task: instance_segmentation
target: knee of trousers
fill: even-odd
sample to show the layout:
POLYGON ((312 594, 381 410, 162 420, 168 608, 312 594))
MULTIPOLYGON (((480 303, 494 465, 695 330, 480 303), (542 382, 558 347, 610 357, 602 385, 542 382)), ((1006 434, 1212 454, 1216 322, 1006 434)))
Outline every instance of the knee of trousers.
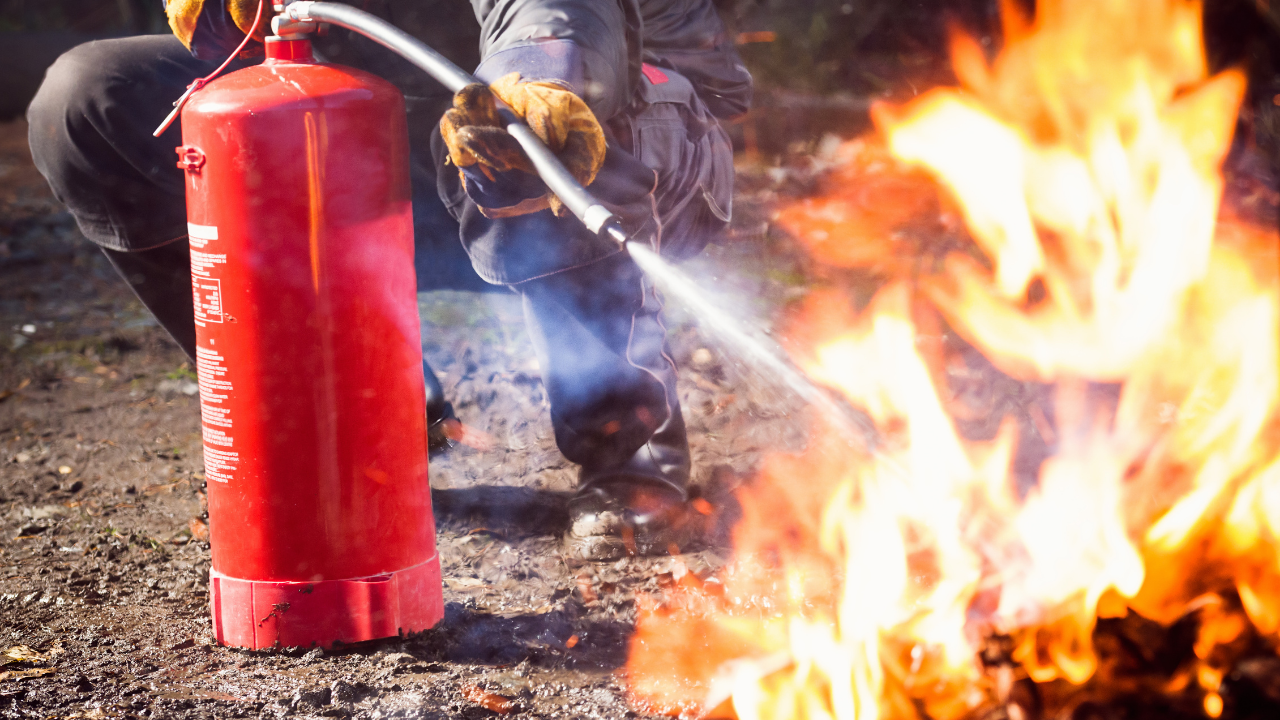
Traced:
POLYGON ((175 37, 155 35, 97 41, 80 45, 65 53, 50 67, 27 113, 29 141, 34 162, 59 200, 72 212, 86 237, 103 246, 125 250, 149 248, 174 239, 185 229, 182 176, 174 167, 172 148, 180 142, 180 129, 175 125, 159 139, 152 137, 151 131, 171 108, 170 103, 207 63, 194 60, 175 37))
MULTIPOLYGON (((93 164, 115 154, 106 150, 122 141, 136 143, 139 137, 152 143, 151 131, 169 109, 169 103, 206 64, 196 60, 172 36, 139 36, 95 41, 79 45, 61 55, 48 70, 27 111, 30 145, 36 165, 56 188, 60 177, 75 168, 81 173, 94 171, 93 164)), ((155 146, 170 150, 180 135, 175 124, 162 139, 154 140, 155 146)))
POLYGON ((118 57, 109 50, 109 43, 90 42, 71 49, 58 58, 47 71, 45 77, 27 111, 31 149, 37 165, 43 171, 56 169, 56 165, 69 159, 79 135, 93 131, 92 119, 101 115, 103 100, 127 90, 127 84, 120 82, 117 70, 118 57))

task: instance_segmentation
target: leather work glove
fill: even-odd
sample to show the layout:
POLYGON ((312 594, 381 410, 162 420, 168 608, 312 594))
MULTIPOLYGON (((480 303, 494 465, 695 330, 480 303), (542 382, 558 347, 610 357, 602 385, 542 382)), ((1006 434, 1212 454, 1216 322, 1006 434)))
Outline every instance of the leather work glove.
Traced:
MULTIPOLYGON (((169 24, 174 34, 197 58, 209 60, 222 59, 235 50, 250 30, 258 10, 259 0, 166 0, 165 9, 169 24)), ((272 0, 261 0, 267 4, 263 9, 261 21, 253 34, 260 43, 267 36, 273 11, 272 0)))
POLYGON ((559 199, 549 192, 516 140, 506 131, 494 101, 495 95, 511 108, 556 155, 574 177, 585 187, 594 180, 604 160, 606 143, 602 128, 585 102, 573 92, 559 83, 543 81, 521 81, 519 73, 510 73, 488 87, 478 84, 469 85, 454 95, 454 107, 445 113, 440 125, 442 136, 449 150, 451 162, 458 167, 466 192, 486 216, 491 218, 512 217, 551 208, 559 217, 567 212, 559 199))

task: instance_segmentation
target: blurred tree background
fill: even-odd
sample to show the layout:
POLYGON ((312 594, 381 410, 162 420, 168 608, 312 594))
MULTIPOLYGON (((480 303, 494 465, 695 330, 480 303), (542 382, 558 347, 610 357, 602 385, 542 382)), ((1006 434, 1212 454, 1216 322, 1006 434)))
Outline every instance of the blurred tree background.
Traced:
POLYGON ((68 31, 95 34, 133 34, 163 32, 168 31, 162 4, 159 0, 0 0, 0 32, 30 31, 68 31))
MULTIPOLYGON (((740 51, 761 86, 817 93, 847 92, 866 95, 890 90, 888 77, 878 72, 888 65, 888 75, 900 78, 902 69, 947 62, 948 27, 957 27, 979 38, 992 53, 999 48, 1000 0, 715 0, 723 15, 739 34, 740 51)), ((1280 33, 1280 0, 1204 0, 1207 49, 1215 69, 1243 63, 1260 76, 1276 70, 1270 61, 1280 33)), ((1008 0, 1028 14, 1034 14, 1034 0, 1008 0)))
POLYGON ((953 23, 991 41, 989 32, 998 27, 998 0, 786 0, 718 0, 721 13, 738 34, 740 52, 762 88, 784 88, 792 91, 824 94, 838 92, 865 95, 889 91, 900 72, 945 63, 947 26, 953 23))
MULTIPOLYGON (((999 0, 713 0, 728 24, 744 60, 757 79, 757 111, 748 132, 758 134, 764 147, 830 130, 849 134, 866 126, 866 107, 873 98, 903 99, 937 84, 954 82, 947 55, 948 27, 960 27, 976 37, 993 53, 999 48, 999 0)), ((0 53, 5 54, 6 71, 0 74, 0 118, 20 113, 38 85, 44 69, 65 49, 95 37, 168 31, 161 0, 0 0, 0 53)), ((1208 47, 1214 66, 1243 65, 1252 77, 1249 119, 1280 137, 1276 106, 1280 101, 1280 0, 1205 0, 1208 47)), ((457 37, 466 43, 475 36, 474 19, 468 0, 344 0, 356 5, 383 8, 395 19, 468 25, 457 37)), ((1035 0, 1006 0, 1031 11, 1035 0)))
MULTIPOLYGON (((901 100, 932 86, 956 82, 948 58, 948 36, 953 27, 976 37, 993 57, 1000 47, 1000 0, 715 0, 723 16, 737 35, 740 53, 756 79, 759 147, 767 150, 784 138, 811 138, 828 128, 847 134, 866 127, 865 112, 851 114, 849 110, 865 110, 871 99, 886 97, 901 100)), ((1213 72, 1236 65, 1248 72, 1250 90, 1241 118, 1242 127, 1251 130, 1273 159, 1280 162, 1280 0, 1203 0, 1206 49, 1213 72)), ((1033 16, 1036 0, 1005 0, 1033 16)))
MULTIPOLYGON (((947 27, 954 24, 983 39, 992 48, 998 47, 999 0, 713 0, 739 41, 740 52, 763 89, 781 88, 800 93, 871 95, 891 91, 922 68, 946 68, 947 27)), ((0 0, 0 33, 59 31, 99 36, 168 32, 161 0, 0 0)), ((1206 0, 1211 52, 1227 62, 1247 61, 1255 37, 1280 33, 1280 0, 1206 0)), ((456 0, 459 13, 441 13, 441 22, 473 23, 468 0, 456 0)), ((357 5, 414 6, 414 0, 344 0, 357 5)), ((1011 0, 1030 10, 1035 0, 1011 0)), ((445 2, 428 2, 437 13, 445 2)))

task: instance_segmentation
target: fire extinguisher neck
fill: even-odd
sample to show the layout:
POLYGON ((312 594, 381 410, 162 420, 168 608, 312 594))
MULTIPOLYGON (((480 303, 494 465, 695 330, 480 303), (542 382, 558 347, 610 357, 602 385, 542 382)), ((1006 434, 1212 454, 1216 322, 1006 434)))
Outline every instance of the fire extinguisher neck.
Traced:
POLYGON ((267 62, 308 63, 316 62, 309 39, 303 38, 267 37, 265 44, 267 62))

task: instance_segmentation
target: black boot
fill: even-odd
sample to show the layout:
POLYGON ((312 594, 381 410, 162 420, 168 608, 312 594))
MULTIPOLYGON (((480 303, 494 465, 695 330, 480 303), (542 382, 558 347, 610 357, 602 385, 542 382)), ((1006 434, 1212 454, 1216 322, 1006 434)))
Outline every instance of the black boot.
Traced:
POLYGON ((626 462, 613 467, 583 467, 580 473, 579 490, 569 502, 570 525, 565 534, 566 549, 573 557, 590 560, 608 560, 630 555, 657 555, 682 552, 698 541, 703 531, 703 517, 691 509, 685 486, 689 473, 689 451, 683 419, 678 404, 665 424, 626 462))
POLYGON ((456 419, 452 405, 446 400, 444 390, 441 383, 425 359, 422 364, 426 394, 425 406, 429 451, 435 451, 447 449, 450 445, 450 441, 445 432, 447 421, 456 419))

